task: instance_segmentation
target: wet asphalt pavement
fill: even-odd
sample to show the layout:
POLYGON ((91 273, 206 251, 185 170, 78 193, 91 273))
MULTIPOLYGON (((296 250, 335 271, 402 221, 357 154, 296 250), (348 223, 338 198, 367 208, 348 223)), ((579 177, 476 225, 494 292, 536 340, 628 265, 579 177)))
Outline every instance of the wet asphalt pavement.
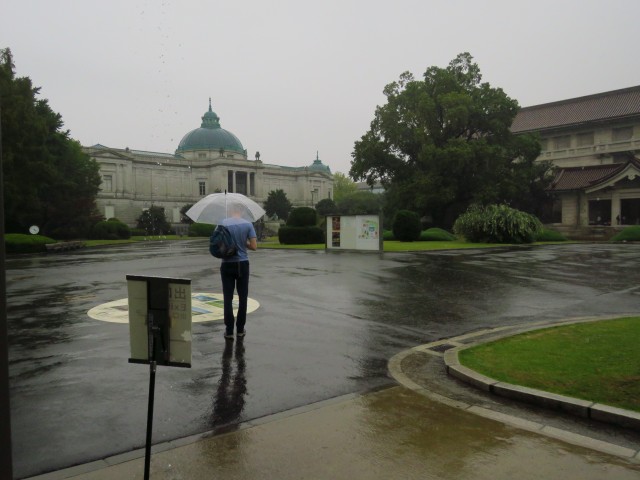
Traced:
MULTIPOLYGON (((583 244, 487 250, 395 254, 261 250, 251 255, 250 297, 261 303, 259 309, 248 315, 246 340, 225 349, 222 321, 193 324, 193 369, 160 367, 157 375, 153 443, 215 429, 226 430, 242 422, 347 394, 396 384, 387 373, 387 360, 406 348, 490 327, 586 316, 637 313, 640 300, 640 245, 583 244), (230 358, 242 359, 229 371, 230 358)), ((51 255, 14 257, 7 260, 7 279, 14 476, 21 478, 144 447, 149 373, 147 366, 129 364, 129 326, 95 320, 86 315, 89 308, 127 296, 125 275, 130 274, 191 278, 193 291, 220 293, 221 289, 216 260, 207 253, 206 239, 94 249, 51 255)))

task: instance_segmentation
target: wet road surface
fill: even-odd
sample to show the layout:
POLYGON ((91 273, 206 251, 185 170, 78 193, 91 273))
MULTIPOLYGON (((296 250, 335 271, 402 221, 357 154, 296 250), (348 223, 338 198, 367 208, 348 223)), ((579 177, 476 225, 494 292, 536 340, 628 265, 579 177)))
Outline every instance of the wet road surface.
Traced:
MULTIPOLYGON (((586 244, 492 250, 394 254, 260 250, 251 256, 250 296, 261 304, 248 318, 246 338, 239 350, 225 349, 222 321, 193 325, 193 369, 158 368, 153 443, 214 429, 227 430, 243 422, 350 393, 394 385, 387 372, 388 359, 409 347, 489 327, 582 316, 636 313, 638 309, 640 245, 608 245, 586 244)), ((58 255, 13 257, 7 261, 7 276, 14 475, 19 478, 83 463, 144 446, 149 367, 129 364, 129 334, 127 325, 102 322, 89 318, 86 311, 100 304, 126 297, 126 274, 191 278, 193 291, 221 292, 216 260, 209 256, 204 240, 91 249, 58 255)))

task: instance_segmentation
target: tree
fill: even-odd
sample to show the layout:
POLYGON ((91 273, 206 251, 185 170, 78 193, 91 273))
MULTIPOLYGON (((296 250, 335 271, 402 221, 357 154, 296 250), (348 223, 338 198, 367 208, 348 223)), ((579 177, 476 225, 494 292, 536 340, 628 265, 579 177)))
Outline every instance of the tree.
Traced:
POLYGON ((333 176, 333 188, 334 192, 333 199, 337 203, 345 197, 357 191, 357 186, 355 182, 344 174, 340 172, 336 172, 333 176))
POLYGON ((159 206, 152 205, 149 209, 143 211, 137 220, 137 228, 144 229, 148 235, 160 235, 170 233, 171 227, 166 218, 164 208, 159 206))
POLYGON ((287 198, 286 194, 281 188, 274 191, 270 191, 264 206, 267 216, 271 217, 275 214, 278 218, 286 220, 292 207, 291 203, 287 198))
POLYGON ((346 196, 339 202, 337 202, 338 212, 342 214, 349 215, 374 214, 378 214, 381 208, 383 199, 382 195, 375 194, 369 191, 358 191, 346 196))
POLYGON ((85 237, 91 225, 101 218, 96 209, 95 200, 101 182, 98 164, 82 152, 80 144, 69 137, 69 131, 62 131, 63 119, 49 107, 47 100, 36 98, 40 89, 33 86, 29 77, 16 78, 11 50, 0 49, 0 87, 2 107, 2 148, 4 168, 5 217, 7 231, 24 232, 31 225, 38 225, 43 234, 60 238, 85 237))
POLYGON ((337 212, 337 205, 331 198, 326 198, 321 200, 316 204, 315 208, 318 215, 323 216, 335 213, 337 212))
POLYGON ((447 227, 472 203, 525 203, 531 209, 543 195, 549 180, 549 162, 534 162, 541 150, 537 138, 527 135, 514 136, 510 131, 510 126, 519 108, 517 101, 510 98, 500 89, 481 82, 480 70, 469 53, 461 53, 446 68, 428 67, 422 80, 416 80, 406 71, 399 80, 384 87, 387 104, 377 107, 370 129, 355 143, 349 175, 356 180, 366 180, 371 186, 379 180, 387 190, 397 207, 418 211, 421 216, 431 216, 436 225, 447 227))

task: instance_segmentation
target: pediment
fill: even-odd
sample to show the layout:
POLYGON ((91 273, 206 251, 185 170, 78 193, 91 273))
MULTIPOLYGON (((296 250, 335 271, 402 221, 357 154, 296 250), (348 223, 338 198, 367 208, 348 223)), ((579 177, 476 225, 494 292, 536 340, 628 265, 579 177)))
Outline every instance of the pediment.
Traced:
POLYGON ((113 149, 100 145, 89 147, 84 147, 83 150, 90 156, 102 159, 121 160, 131 160, 132 156, 120 150, 113 149))
POLYGON ((609 177, 586 189, 585 190, 586 193, 591 193, 609 187, 615 187, 616 184, 623 181, 633 181, 640 178, 640 163, 634 158, 627 163, 624 167, 609 177))

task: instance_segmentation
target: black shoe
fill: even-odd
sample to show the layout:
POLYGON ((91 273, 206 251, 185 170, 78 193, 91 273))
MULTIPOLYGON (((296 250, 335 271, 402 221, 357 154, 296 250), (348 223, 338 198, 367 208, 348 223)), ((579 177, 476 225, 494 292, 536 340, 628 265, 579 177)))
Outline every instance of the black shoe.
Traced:
POLYGON ((246 331, 244 330, 242 331, 238 331, 237 333, 237 337, 244 337, 246 335, 246 331))
POLYGON ((224 334, 224 338, 228 340, 233 340, 234 338, 233 332, 227 332, 224 334))

